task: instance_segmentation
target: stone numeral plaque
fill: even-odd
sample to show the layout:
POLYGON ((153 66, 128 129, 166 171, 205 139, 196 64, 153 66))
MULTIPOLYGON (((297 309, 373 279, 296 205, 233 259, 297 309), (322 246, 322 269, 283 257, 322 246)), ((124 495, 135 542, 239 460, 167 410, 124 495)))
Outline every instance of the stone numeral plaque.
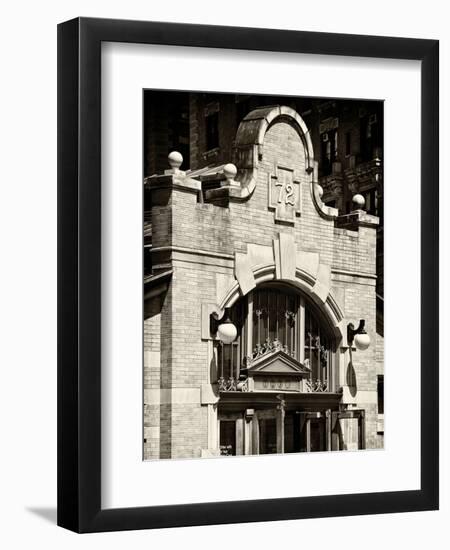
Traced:
POLYGON ((294 224, 296 215, 300 215, 301 211, 301 187, 300 180, 296 175, 292 169, 276 165, 274 173, 269 175, 269 209, 274 210, 275 214, 275 220, 282 222, 294 224))

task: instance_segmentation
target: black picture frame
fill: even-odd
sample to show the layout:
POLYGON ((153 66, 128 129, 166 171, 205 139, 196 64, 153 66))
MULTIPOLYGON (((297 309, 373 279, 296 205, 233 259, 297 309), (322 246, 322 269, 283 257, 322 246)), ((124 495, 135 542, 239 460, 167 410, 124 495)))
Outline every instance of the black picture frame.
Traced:
POLYGON ((438 220, 439 58, 439 42, 435 40, 352 35, 154 22, 78 18, 58 25, 58 525, 77 532, 89 532, 248 522, 430 510, 438 509, 439 452, 438 333, 438 220), (101 50, 102 41, 366 57, 421 61, 421 421, 421 490, 177 505, 101 510, 101 50))

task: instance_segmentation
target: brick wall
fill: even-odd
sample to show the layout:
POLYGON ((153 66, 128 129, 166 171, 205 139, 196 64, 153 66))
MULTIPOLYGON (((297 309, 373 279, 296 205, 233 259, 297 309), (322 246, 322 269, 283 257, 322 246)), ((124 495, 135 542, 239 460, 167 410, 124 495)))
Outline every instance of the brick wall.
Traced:
MULTIPOLYGON (((228 208, 198 202, 195 194, 174 188, 166 201, 155 201, 152 208, 153 244, 154 248, 171 246, 179 248, 232 255, 237 251, 246 252, 248 243, 272 246, 272 240, 280 233, 293 234, 298 251, 319 252, 321 263, 331 265, 333 272, 333 287, 341 290, 346 320, 356 323, 363 317, 372 341, 376 341, 375 261, 376 233, 374 228, 362 227, 357 231, 336 228, 333 220, 325 219, 318 214, 310 193, 310 177, 305 170, 305 153, 303 143, 296 129, 284 119, 271 126, 265 136, 263 158, 259 165, 257 186, 250 201, 230 203, 228 208), (276 165, 291 168, 298 174, 302 191, 302 210, 294 225, 275 223, 273 211, 268 209, 268 181, 276 165)), ((161 392, 159 405, 145 404, 144 412, 146 432, 160 436, 146 439, 145 458, 156 457, 159 449, 159 457, 199 457, 208 444, 207 423, 207 407, 201 405, 200 394, 201 385, 208 383, 209 369, 208 341, 201 339, 201 303, 217 303, 217 274, 233 276, 233 268, 205 254, 200 261, 194 254, 190 260, 176 258, 172 255, 169 259, 173 272, 169 290, 145 324, 145 340, 146 358, 144 381, 145 389, 170 389, 171 398, 161 392), (153 350, 160 353, 160 365, 151 364, 153 350)), ((377 447, 376 414, 377 366, 376 362, 377 346, 372 345, 366 352, 353 352, 353 360, 346 359, 345 369, 351 371, 347 378, 354 384, 353 406, 366 409, 367 448, 377 447)), ((195 121, 191 121, 191 140, 198 131, 195 121)), ((195 162, 196 144, 191 147, 191 165, 195 162)))
POLYGON ((148 317, 144 320, 144 457, 148 459, 151 458, 159 458, 160 450, 160 409, 159 404, 152 403, 148 396, 147 390, 159 391, 161 382, 160 369, 161 339, 161 297, 154 297, 147 305, 147 313, 148 317))

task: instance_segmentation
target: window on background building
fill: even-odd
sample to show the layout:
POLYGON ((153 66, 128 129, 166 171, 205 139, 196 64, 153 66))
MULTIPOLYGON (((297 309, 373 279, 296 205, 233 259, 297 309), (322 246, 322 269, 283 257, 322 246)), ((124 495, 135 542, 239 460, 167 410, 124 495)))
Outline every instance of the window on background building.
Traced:
POLYGON ((250 100, 249 98, 243 99, 244 98, 240 98, 236 100, 236 129, 238 128, 241 122, 247 114, 251 111, 250 100))
POLYGON ((377 197, 376 189, 374 188, 362 193, 364 197, 365 201, 365 205, 364 208, 366 212, 372 215, 377 215, 378 210, 377 197))
POLYGON ((346 203, 345 211, 346 213, 350 213, 353 209, 353 202, 351 200, 347 200, 346 203))
POLYGON ((332 168, 333 162, 335 162, 337 158, 338 138, 337 133, 337 129, 332 129, 325 132, 320 135, 321 150, 320 159, 320 171, 322 176, 326 176, 332 174, 332 168))
POLYGON ((211 150, 219 147, 219 112, 217 111, 207 115, 205 119, 206 121, 206 149, 211 150))
POLYGON ((380 147, 380 132, 378 118, 376 114, 364 115, 360 120, 360 148, 361 160, 365 162, 375 158, 380 147))
POLYGON ((332 341, 328 328, 320 318, 315 309, 303 295, 285 286, 270 284, 257 289, 239 301, 231 310, 231 319, 238 329, 238 336, 232 344, 216 343, 217 357, 217 377, 226 381, 238 381, 242 370, 246 365, 246 358, 256 354, 275 342, 279 343, 287 354, 310 368, 311 372, 310 381, 314 384, 319 384, 326 388, 331 387, 332 341))
POLYGON ((380 225, 378 229, 382 228, 383 226, 383 218, 384 214, 383 209, 383 197, 377 194, 377 214, 376 214, 380 219, 380 225))
POLYGON ((349 130, 345 135, 345 153, 348 157, 351 153, 351 133, 349 130))
POLYGON ((377 380, 377 398, 378 414, 383 416, 384 412, 384 376, 382 375, 378 375, 377 380))

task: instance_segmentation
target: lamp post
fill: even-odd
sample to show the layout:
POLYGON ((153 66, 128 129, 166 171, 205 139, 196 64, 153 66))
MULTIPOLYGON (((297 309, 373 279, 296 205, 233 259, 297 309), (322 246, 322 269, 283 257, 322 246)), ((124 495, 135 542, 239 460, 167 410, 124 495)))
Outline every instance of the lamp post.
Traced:
MULTIPOLYGON (((229 310, 228 308, 223 311, 222 315, 214 311, 210 315, 210 330, 211 334, 216 336, 222 345, 226 345, 231 344, 237 338, 237 329, 231 320, 229 310)), ((224 378, 223 365, 223 354, 220 369, 220 375, 217 380, 219 391, 235 391, 237 388, 237 382, 239 375, 239 370, 236 374, 236 378, 234 378, 231 365, 231 371, 227 380, 224 378)))
POLYGON ((237 335, 237 329, 231 320, 228 307, 224 312, 223 316, 220 319, 219 316, 216 312, 211 313, 210 318, 210 330, 211 334, 216 335, 220 341, 224 344, 230 344, 236 339, 237 335))
POLYGON ((355 346, 358 350, 363 351, 367 349, 370 345, 370 337, 367 333, 365 329, 365 320, 361 319, 357 328, 355 329, 353 322, 347 325, 347 340, 350 350, 354 341, 355 346))

